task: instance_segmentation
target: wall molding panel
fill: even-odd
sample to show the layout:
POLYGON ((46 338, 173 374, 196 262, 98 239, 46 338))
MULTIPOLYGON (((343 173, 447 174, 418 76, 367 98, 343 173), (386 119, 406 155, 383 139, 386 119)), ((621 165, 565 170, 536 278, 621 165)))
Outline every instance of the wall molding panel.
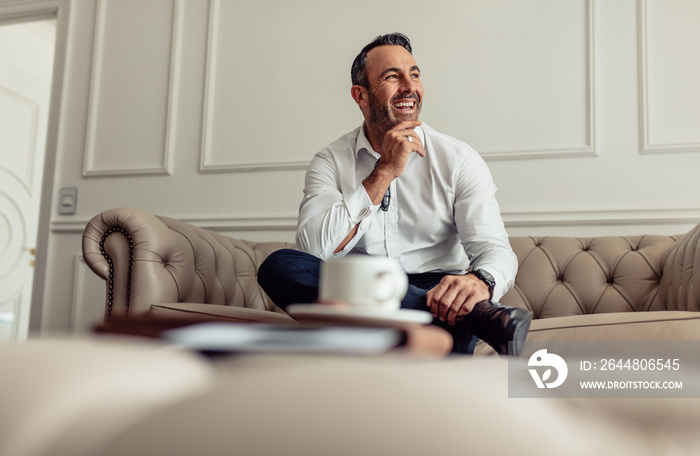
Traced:
POLYGON ((214 141, 215 132, 214 121, 216 114, 216 102, 218 98, 219 86, 220 81, 217 75, 220 46, 221 20, 221 10, 222 4, 221 0, 210 0, 207 52, 205 75, 205 90, 202 129, 202 137, 200 167, 200 172, 239 172, 289 170, 303 170, 307 168, 309 159, 291 160, 287 161, 279 160, 264 162, 237 157, 226 160, 218 160, 214 158, 214 141))
POLYGON ((184 4, 183 0, 164 0, 144 2, 133 1, 97 0, 91 80, 83 171, 83 177, 100 176, 170 175, 173 168, 175 124, 178 108, 180 62, 184 4), (153 46, 160 46, 159 52, 144 50, 137 52, 141 45, 137 37, 130 43, 114 43, 129 35, 124 30, 133 16, 142 20, 160 19, 166 6, 169 11, 169 31, 165 33, 154 24, 147 39, 141 40, 153 46), (152 81, 144 80, 130 68, 131 58, 140 59, 142 66, 147 66, 150 71, 142 70, 152 81), (159 94, 162 85, 157 82, 159 77, 167 70, 168 86, 159 94), (118 55, 110 50, 109 45, 125 47, 118 55), (131 11, 132 15, 120 25, 120 18, 131 11), (148 55, 164 56, 160 62, 148 55), (110 27, 117 27, 117 31, 109 34, 110 27), (133 15, 133 11, 139 11, 142 15, 133 15), (164 67, 156 68, 159 63, 164 67))
MULTIPOLYGON (((255 152, 239 153, 227 144, 222 144, 217 137, 224 136, 221 132, 224 128, 216 123, 221 114, 217 112, 217 108, 222 99, 220 92, 228 90, 242 90, 229 80, 223 81, 221 75, 224 71, 220 67, 222 55, 227 55, 221 48, 221 24, 226 18, 226 13, 222 13, 222 8, 231 6, 220 0, 210 0, 208 32, 207 61, 205 75, 205 92, 200 165, 200 172, 237 172, 291 170, 305 170, 311 158, 280 160, 279 155, 266 161, 260 160, 255 152)), ((598 157, 597 142, 596 96, 596 79, 597 39, 596 0, 582 0, 583 9, 582 22, 585 67, 584 75, 585 95, 582 131, 583 129, 585 137, 582 142, 575 139, 571 145, 553 147, 546 145, 533 144, 522 147, 503 149, 483 147, 477 149, 486 161, 552 158, 598 157)), ((233 128, 241 128, 241 137, 248 133, 245 125, 233 125, 233 128)), ((230 46, 236 45, 230 39, 225 42, 230 46)), ((580 55, 578 47, 570 53, 580 55)), ((237 78, 234 72, 229 78, 237 78)))
POLYGON ((598 156, 597 143, 597 130, 596 107, 597 91, 596 87, 597 79, 596 65, 598 44, 596 0, 585 0, 585 17, 581 18, 585 21, 585 37, 586 47, 585 54, 586 66, 585 75, 586 79, 585 122, 585 143, 581 145, 573 145, 569 147, 559 147, 555 148, 539 147, 520 148, 509 150, 498 150, 480 149, 479 152, 486 161, 555 158, 592 157, 598 156))
MULTIPOLYGON (((692 131, 693 140, 688 141, 687 137, 676 141, 672 139, 674 133, 668 134, 666 140, 657 140, 653 137, 655 129, 662 130, 664 126, 657 126, 654 120, 664 117, 674 119, 678 119, 679 114, 678 105, 670 107, 672 103, 669 99, 663 100, 663 95, 674 96, 679 84, 684 96, 694 93, 696 98, 691 98, 695 103, 700 102, 700 92, 693 90, 697 85, 697 74, 692 74, 694 79, 674 80, 672 85, 668 80, 664 86, 668 93, 660 94, 655 98, 653 82, 654 56, 652 49, 654 37, 651 25, 654 18, 650 10, 650 0, 640 0, 637 2, 638 26, 637 40, 638 48, 638 76, 640 108, 639 116, 640 134, 640 153, 645 154, 652 154, 700 152, 700 131, 697 127, 700 120, 700 109, 696 108, 687 114, 691 119, 695 117, 697 121, 689 124, 688 129, 692 131), (660 112, 655 111, 654 100, 661 102, 662 106, 660 112)), ((695 27, 697 15, 691 13, 686 10, 683 14, 686 23, 676 20, 673 25, 680 30, 674 30, 672 34, 679 34, 682 27, 695 27)), ((689 58, 695 59, 700 51, 700 32, 695 39, 688 39, 684 41, 685 46, 695 42, 694 53, 688 53, 689 58)), ((668 8, 671 3, 658 2, 653 6, 657 8, 668 8)), ((673 68, 678 75, 688 72, 683 69, 693 70, 692 68, 673 68)), ((664 64, 656 64, 660 67, 671 68, 666 62, 677 63, 666 59, 664 64)), ((686 3, 685 7, 692 6, 699 9, 696 5, 686 3)))

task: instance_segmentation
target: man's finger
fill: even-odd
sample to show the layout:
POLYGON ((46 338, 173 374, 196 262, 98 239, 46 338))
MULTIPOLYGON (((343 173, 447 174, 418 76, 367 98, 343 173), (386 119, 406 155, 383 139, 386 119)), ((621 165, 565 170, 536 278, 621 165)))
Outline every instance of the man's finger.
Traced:
POLYGON ((409 148, 412 152, 416 152, 420 157, 425 157, 424 146, 419 135, 415 131, 414 129, 408 129, 401 132, 405 137, 406 142, 409 148))
POLYGON ((455 304, 459 305, 460 303, 456 300, 459 292, 459 288, 454 286, 455 285, 450 285, 445 292, 441 297, 439 301, 439 316, 442 321, 448 321, 448 315, 451 309, 455 304))
POLYGON ((427 305, 430 310, 432 315, 436 318, 440 317, 439 316, 439 303, 440 299, 444 293, 446 287, 441 283, 426 293, 427 301, 427 305))
POLYGON ((421 142, 419 138, 417 141, 415 141, 411 142, 412 147, 411 148, 412 152, 418 153, 417 154, 422 157, 425 157, 426 155, 423 144, 421 142))
POLYGON ((464 289, 460 289, 459 293, 455 297, 449 310, 447 317, 447 321, 450 325, 454 325, 456 322, 458 317, 463 311, 467 306, 468 301, 470 297, 470 293, 464 289))

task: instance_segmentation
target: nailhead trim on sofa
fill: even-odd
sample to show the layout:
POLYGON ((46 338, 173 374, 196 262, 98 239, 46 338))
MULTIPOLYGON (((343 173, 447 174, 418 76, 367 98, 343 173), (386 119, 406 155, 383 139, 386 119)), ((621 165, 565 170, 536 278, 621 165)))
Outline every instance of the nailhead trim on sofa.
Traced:
POLYGON ((102 236, 100 244, 100 252, 107 262, 109 266, 108 291, 105 320, 108 321, 111 317, 114 300, 114 265, 112 259, 106 251, 104 245, 107 238, 114 233, 120 233, 126 237, 129 243, 129 262, 127 283, 126 312, 128 317, 128 310, 130 305, 131 289, 131 277, 133 269, 133 241, 131 235, 124 228, 118 227, 112 227, 102 236))

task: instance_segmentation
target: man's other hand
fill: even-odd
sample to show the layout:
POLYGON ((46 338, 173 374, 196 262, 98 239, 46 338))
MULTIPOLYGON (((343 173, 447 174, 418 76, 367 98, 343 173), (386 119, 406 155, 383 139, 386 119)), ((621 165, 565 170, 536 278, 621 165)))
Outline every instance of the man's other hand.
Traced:
POLYGON ((445 276, 437 286, 427 292, 427 305, 433 316, 452 325, 459 319, 470 313, 476 304, 482 301, 489 299, 490 293, 487 285, 472 273, 465 275, 451 275, 445 276))

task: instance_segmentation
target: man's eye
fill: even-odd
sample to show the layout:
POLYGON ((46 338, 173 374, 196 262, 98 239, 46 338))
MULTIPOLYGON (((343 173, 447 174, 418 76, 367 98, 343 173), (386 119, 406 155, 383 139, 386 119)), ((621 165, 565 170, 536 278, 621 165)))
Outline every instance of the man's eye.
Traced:
POLYGON ((389 75, 385 78, 388 79, 396 79, 397 77, 397 75, 389 75))
POLYGON ((415 73, 410 76, 414 79, 418 79, 420 78, 420 74, 416 73, 415 73))

